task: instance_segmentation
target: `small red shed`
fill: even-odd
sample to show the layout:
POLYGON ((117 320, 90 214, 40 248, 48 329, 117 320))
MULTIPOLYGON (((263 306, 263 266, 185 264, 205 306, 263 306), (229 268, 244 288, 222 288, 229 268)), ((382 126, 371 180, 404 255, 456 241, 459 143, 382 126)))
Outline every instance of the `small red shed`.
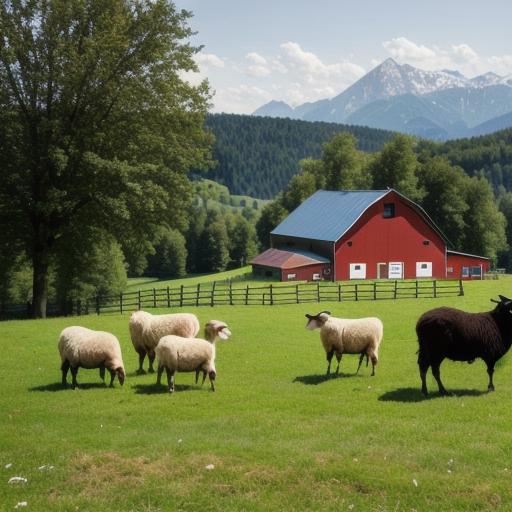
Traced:
POLYGON ((291 252, 271 248, 259 255, 250 262, 253 268, 253 274, 257 276, 268 277, 277 277, 281 282, 292 281, 313 281, 328 278, 330 281, 330 275, 332 271, 332 266, 329 260, 314 254, 291 252))
POLYGON ((471 255, 448 250, 447 253, 447 277, 451 277, 461 279, 483 279, 490 267, 490 259, 485 257, 471 255))

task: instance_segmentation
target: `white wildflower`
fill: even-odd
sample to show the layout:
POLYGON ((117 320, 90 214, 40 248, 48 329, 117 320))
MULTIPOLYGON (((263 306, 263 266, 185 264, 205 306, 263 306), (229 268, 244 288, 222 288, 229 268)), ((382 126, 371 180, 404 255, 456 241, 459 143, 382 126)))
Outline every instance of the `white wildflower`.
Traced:
POLYGON ((209 465, 208 466, 207 464, 206 469, 210 470, 214 469, 214 465, 212 464, 209 465))
POLYGON ((8 483, 23 482, 27 482, 27 479, 22 477, 11 477, 8 483))
POLYGON ((418 484, 418 483, 416 479, 413 479, 413 483, 417 488, 418 484))

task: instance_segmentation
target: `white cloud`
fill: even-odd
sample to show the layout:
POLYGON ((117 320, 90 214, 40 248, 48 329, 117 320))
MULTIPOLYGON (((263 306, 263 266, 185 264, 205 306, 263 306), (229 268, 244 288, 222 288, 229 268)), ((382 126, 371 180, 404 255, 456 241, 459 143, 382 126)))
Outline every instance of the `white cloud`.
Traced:
POLYGON ((195 57, 195 62, 201 67, 212 67, 221 69, 225 67, 225 62, 220 58, 214 54, 210 54, 198 53, 195 57))
POLYGON ((383 43, 384 47, 395 60, 400 63, 405 62, 409 63, 419 61, 431 60, 436 58, 436 53, 432 50, 423 45, 418 45, 403 37, 399 37, 383 43))
POLYGON ((266 59, 262 56, 255 52, 251 52, 245 56, 245 59, 250 60, 256 64, 259 65, 264 65, 267 63, 266 59))

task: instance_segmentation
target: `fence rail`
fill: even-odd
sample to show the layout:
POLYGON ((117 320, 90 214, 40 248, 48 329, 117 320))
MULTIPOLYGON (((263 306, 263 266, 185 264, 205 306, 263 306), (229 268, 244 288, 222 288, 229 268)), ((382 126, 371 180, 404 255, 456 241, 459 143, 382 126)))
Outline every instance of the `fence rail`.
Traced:
MULTIPOLYGON (((142 309, 210 306, 223 305, 271 305, 308 303, 312 302, 377 300, 415 298, 433 298, 450 295, 464 295, 463 280, 396 280, 390 281, 360 282, 356 283, 348 282, 280 283, 259 285, 233 286, 232 281, 164 288, 122 293, 116 296, 91 298, 68 303, 64 311, 53 306, 51 316, 76 316, 107 313, 126 313, 142 309)), ((18 314, 13 316, 20 318, 26 317, 22 307, 18 307, 18 314)), ((13 318, 4 313, 3 318, 13 318)))

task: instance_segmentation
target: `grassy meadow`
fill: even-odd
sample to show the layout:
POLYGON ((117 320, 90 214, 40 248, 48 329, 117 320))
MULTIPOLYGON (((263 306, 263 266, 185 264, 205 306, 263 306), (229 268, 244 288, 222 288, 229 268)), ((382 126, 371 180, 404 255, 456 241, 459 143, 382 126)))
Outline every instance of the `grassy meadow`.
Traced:
POLYGON ((190 308, 203 324, 213 318, 227 322, 233 334, 229 340, 217 342, 217 392, 209 392, 209 385, 195 386, 193 374, 176 374, 176 392, 171 396, 164 385, 156 387, 156 375, 135 375, 139 360, 130 342, 127 314, 0 322, 0 511, 12 510, 26 501, 26 511, 121 511, 125 512, 188 511, 510 511, 512 495, 512 354, 497 364, 494 393, 486 393, 488 378, 485 365, 480 359, 471 365, 445 361, 441 367, 442 380, 452 397, 441 397, 429 371, 429 398, 423 398, 416 358, 415 322, 422 312, 445 304, 473 312, 490 310, 498 294, 512 296, 512 276, 500 276, 500 280, 466 282, 464 297, 266 306, 225 306, 190 308), (385 326, 375 378, 370 376, 372 364, 355 375, 359 356, 344 355, 338 377, 326 377, 327 364, 318 331, 307 331, 305 314, 326 309, 345 317, 380 316, 385 326), (80 389, 62 388, 57 340, 62 329, 73 324, 114 333, 120 339, 127 376, 124 386, 105 387, 96 370, 79 370, 80 389), (14 476, 26 479, 9 483, 14 476))

